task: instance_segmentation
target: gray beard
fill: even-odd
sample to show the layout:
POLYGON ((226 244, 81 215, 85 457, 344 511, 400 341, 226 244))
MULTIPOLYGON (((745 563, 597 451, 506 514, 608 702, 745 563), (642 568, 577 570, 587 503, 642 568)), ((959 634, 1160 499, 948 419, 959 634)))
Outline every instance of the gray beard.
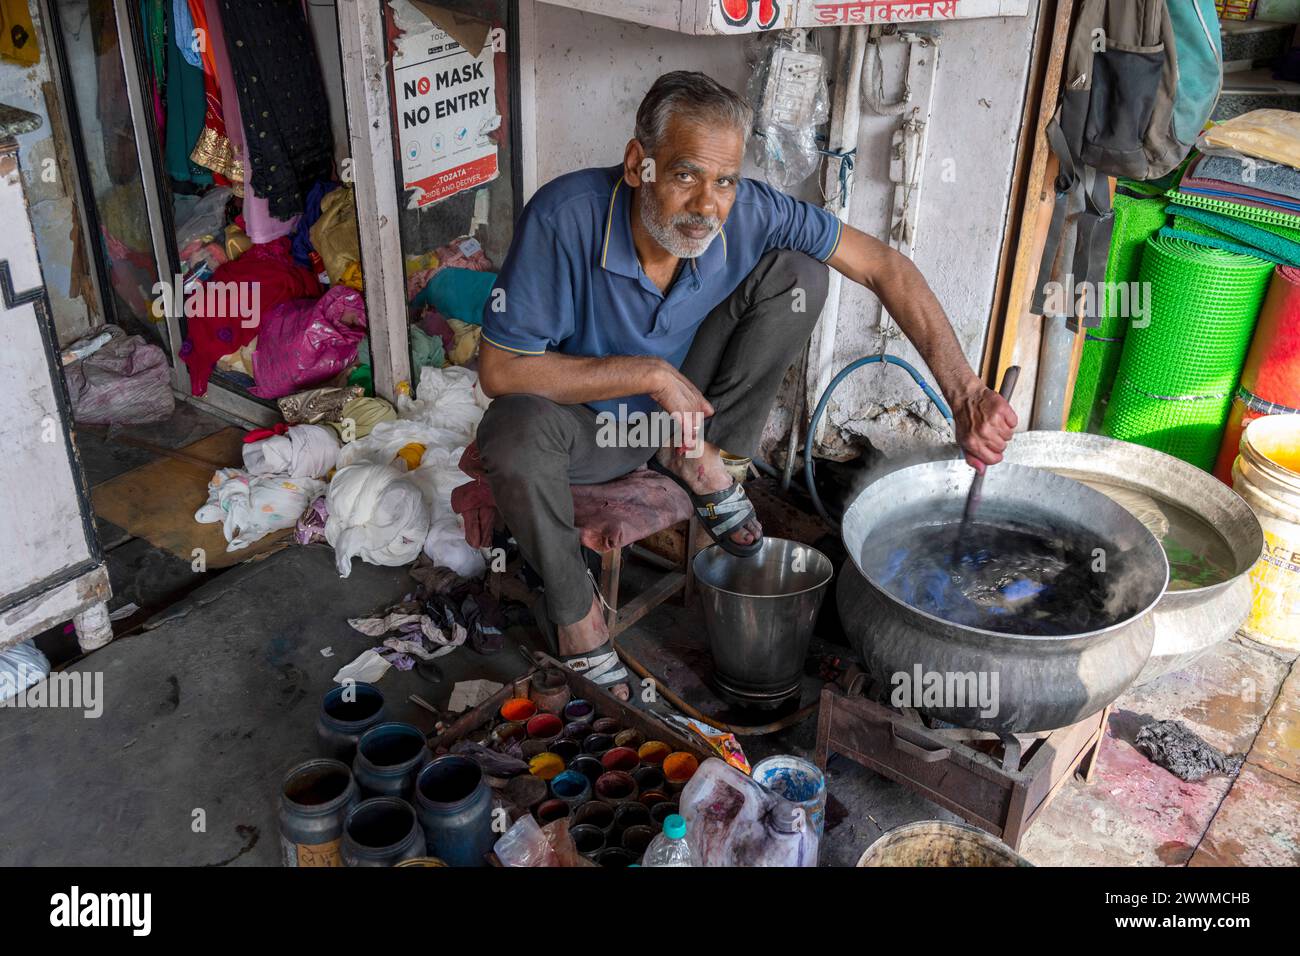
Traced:
POLYGON ((721 228, 721 223, 714 220, 702 222, 685 212, 666 221, 652 192, 647 186, 641 193, 641 216, 642 224, 649 234, 670 254, 681 259, 693 259, 703 255, 716 237, 721 228), (684 236, 675 228, 680 225, 707 225, 712 227, 711 233, 703 239, 693 240, 684 236))

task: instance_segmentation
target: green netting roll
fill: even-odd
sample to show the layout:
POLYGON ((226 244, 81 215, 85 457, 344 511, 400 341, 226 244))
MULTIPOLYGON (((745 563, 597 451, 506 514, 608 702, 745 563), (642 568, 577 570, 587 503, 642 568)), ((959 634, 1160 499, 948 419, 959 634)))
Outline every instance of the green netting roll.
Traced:
POLYGON ((1177 203, 1203 209, 1247 221, 1291 239, 1300 240, 1300 217, 1277 209, 1270 209, 1174 190, 1167 193, 1168 197, 1177 203))
POLYGON ((1204 246, 1187 240, 1158 235, 1148 240, 1143 251, 1139 280, 1150 290, 1149 323, 1129 329, 1104 423, 1105 434, 1170 453, 1207 470, 1212 467, 1260 307, 1274 268, 1272 262, 1204 246))
POLYGON ((1173 238, 1186 240, 1202 245, 1249 256, 1256 256, 1276 264, 1289 264, 1289 260, 1280 258, 1269 252, 1253 245, 1240 242, 1212 230, 1190 231, 1175 227, 1164 227, 1159 234, 1173 238))
POLYGON ((1244 254, 1259 254, 1261 258, 1266 258, 1277 263, 1300 265, 1300 243, 1280 234, 1277 226, 1266 228, 1250 221, 1212 211, 1172 203, 1168 211, 1175 217, 1175 228, 1184 228, 1185 224, 1194 221, 1199 227, 1189 231, 1211 236, 1247 247, 1244 254))
MULTIPOLYGON (((1066 427, 1067 431, 1085 431, 1099 423, 1121 357, 1127 319, 1118 314, 1110 295, 1102 293, 1100 305, 1101 323, 1099 327, 1087 331, 1073 393, 1066 427)), ((1114 200, 1115 219, 1105 276, 1105 283, 1138 282, 1142 249, 1145 242, 1165 224, 1167 200, 1162 196, 1139 198, 1117 193, 1114 200)))

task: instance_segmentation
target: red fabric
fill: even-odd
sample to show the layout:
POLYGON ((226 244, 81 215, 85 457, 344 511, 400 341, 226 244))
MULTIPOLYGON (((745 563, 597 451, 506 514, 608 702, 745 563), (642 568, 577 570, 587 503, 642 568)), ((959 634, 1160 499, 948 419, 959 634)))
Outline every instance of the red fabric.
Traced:
MULTIPOLYGON (((235 297, 252 303, 251 284, 256 284, 260 314, 248 320, 239 315, 206 315, 207 299, 200 289, 186 305, 188 334, 180 352, 190 371, 192 394, 198 396, 206 394, 209 378, 217 361, 247 344, 257 335, 261 317, 280 304, 294 299, 319 298, 323 291, 315 275, 297 264, 292 257, 292 244, 287 236, 271 242, 255 245, 237 259, 220 266, 209 281, 213 283, 237 283, 241 293, 235 297)), ((224 312, 239 310, 219 309, 224 312)))
POLYGON ((1241 386, 1262 401, 1291 408, 1300 408, 1300 269, 1289 266, 1278 266, 1263 306, 1241 377, 1241 386))
POLYGON ((458 465, 461 471, 470 477, 470 481, 452 490, 450 501, 453 510, 464 519, 466 542, 473 548, 490 547, 497 514, 494 499, 483 469, 476 442, 471 442, 467 447, 458 465))
MULTIPOLYGON (((689 497, 675 482, 660 474, 643 468, 603 485, 571 485, 576 523, 583 545, 598 552, 605 552, 633 543, 688 519, 692 509, 689 497)), ((458 465, 471 480, 452 491, 451 506, 464 519, 466 542, 475 548, 490 546, 497 514, 494 499, 483 470, 476 443, 470 443, 458 465)))
POLYGON ((249 431, 243 438, 243 444, 249 444, 259 442, 271 437, 283 435, 287 433, 290 426, 287 423, 281 422, 270 428, 257 429, 249 431))
POLYGON ((1266 413, 1263 409, 1300 409, 1300 269, 1283 265, 1276 269, 1260 314, 1240 380, 1240 388, 1250 398, 1267 404, 1248 406, 1240 395, 1235 397, 1213 474, 1225 483, 1231 485, 1233 465, 1238 454, 1241 437, 1246 426, 1266 413))

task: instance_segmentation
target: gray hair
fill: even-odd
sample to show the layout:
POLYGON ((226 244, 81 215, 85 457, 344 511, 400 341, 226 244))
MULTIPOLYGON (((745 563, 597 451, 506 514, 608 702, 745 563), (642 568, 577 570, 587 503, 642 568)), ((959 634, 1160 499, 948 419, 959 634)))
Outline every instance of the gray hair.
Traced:
POLYGON ((681 115, 691 120, 738 129, 747 142, 753 122, 753 111, 744 98, 701 72, 675 71, 659 76, 643 100, 636 115, 635 137, 648 152, 654 152, 666 134, 670 121, 674 116, 681 115))

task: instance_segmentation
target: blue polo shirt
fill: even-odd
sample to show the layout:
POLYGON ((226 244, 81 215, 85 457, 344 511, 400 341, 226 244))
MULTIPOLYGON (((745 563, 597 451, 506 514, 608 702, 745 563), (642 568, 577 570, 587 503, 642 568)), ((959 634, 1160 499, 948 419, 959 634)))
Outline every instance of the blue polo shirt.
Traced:
MULTIPOLYGON (((645 274, 635 252, 630 219, 632 192, 618 167, 580 170, 555 179, 540 189, 524 208, 505 261, 484 312, 483 339, 500 349, 528 355, 553 351, 576 356, 650 355, 680 367, 704 318, 742 283, 766 252, 776 249, 797 250, 824 262, 832 256, 841 237, 841 220, 822 208, 789 196, 762 182, 745 179, 738 181, 735 202, 722 230, 703 254, 687 262, 665 295, 645 274)), ((594 410, 617 412, 619 405, 646 412, 659 407, 646 395, 633 395, 589 404, 594 410)))

